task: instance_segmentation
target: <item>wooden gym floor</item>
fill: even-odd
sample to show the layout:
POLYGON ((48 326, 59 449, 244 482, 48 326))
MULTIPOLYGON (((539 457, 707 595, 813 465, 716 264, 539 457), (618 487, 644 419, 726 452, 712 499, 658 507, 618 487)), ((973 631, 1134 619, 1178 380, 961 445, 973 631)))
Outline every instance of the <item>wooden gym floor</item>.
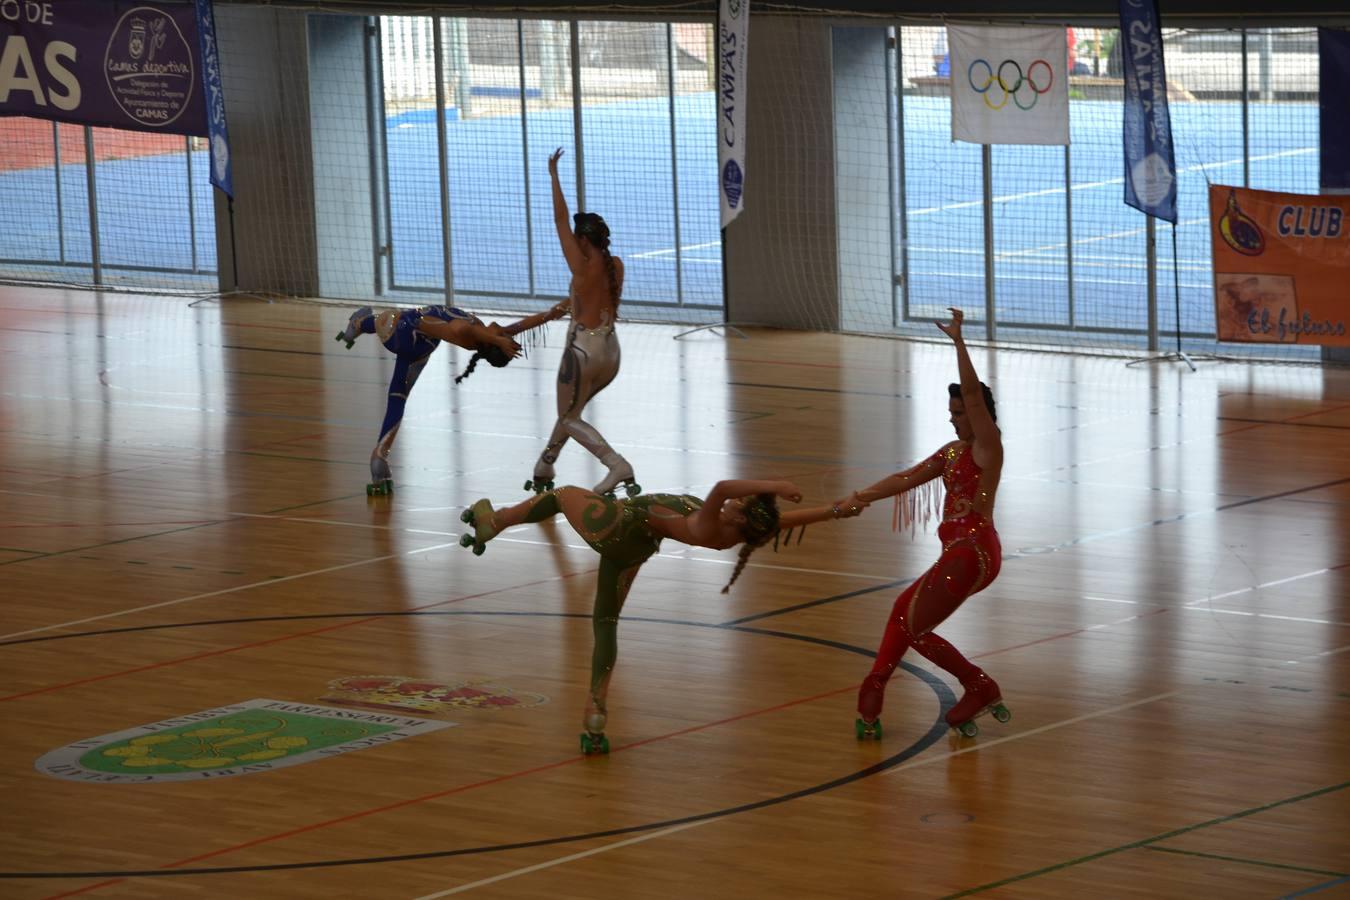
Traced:
MULTIPOLYGON (((813 527, 791 548, 759 551, 731 595, 719 595, 735 555, 667 544, 637 578, 621 624, 606 757, 582 758, 576 744, 588 672, 595 557, 562 522, 511 530, 478 559, 458 546, 460 509, 480 496, 515 501, 551 426, 561 324, 528 359, 451 384, 468 355, 443 346, 422 375, 394 450, 395 496, 367 498, 367 458, 380 424, 392 357, 366 336, 350 352, 332 340, 350 311, 329 305, 234 300, 191 307, 177 298, 0 288, 0 585, 2 897, 504 897, 1334 897, 1350 892, 1350 371, 1261 365, 1126 366, 1118 359, 975 349, 976 367, 997 393, 1008 458, 996 517, 1006 554, 1002 576, 939 629, 999 681, 1013 720, 958 739, 941 722, 959 687, 913 654, 889 689, 881 742, 855 740, 853 699, 896 593, 935 559, 936 537, 895 535, 886 503, 857 520, 813 527), (255 700, 352 712, 355 721, 399 721, 403 737, 221 773, 227 728, 196 775, 147 781, 82 769, 107 736, 255 700)), ((945 386, 956 374, 950 345, 761 330, 743 342, 704 332, 673 342, 674 328, 624 325, 624 369, 588 416, 635 465, 644 490, 703 493, 720 477, 790 477, 818 504, 911 463, 949 439, 945 386)), ((559 461, 559 483, 598 481, 599 465, 571 445, 559 461)), ((102 756, 113 766, 153 763, 144 743, 102 756)))

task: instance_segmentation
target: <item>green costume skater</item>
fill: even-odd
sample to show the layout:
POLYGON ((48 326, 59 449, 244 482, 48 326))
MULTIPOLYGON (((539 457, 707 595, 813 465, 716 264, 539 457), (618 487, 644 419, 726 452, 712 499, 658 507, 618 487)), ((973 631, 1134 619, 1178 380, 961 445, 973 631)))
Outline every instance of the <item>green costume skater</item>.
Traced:
MULTIPOLYGON (((591 672, 590 705, 585 717, 586 734, 581 735, 583 752, 606 752, 609 744, 603 733, 607 716, 605 703, 609 678, 617 657, 617 629, 619 616, 631 584, 642 564, 658 551, 663 537, 648 524, 655 507, 682 519, 701 508, 704 500, 690 495, 651 494, 616 500, 571 486, 545 492, 532 500, 523 521, 531 523, 547 520, 564 511, 561 494, 568 490, 584 500, 585 506, 568 514, 569 521, 581 537, 601 556, 592 618, 594 641, 591 672)), ((465 535, 460 542, 480 554, 485 543, 498 533, 490 501, 481 500, 463 514, 462 520, 474 526, 475 535, 465 535)))

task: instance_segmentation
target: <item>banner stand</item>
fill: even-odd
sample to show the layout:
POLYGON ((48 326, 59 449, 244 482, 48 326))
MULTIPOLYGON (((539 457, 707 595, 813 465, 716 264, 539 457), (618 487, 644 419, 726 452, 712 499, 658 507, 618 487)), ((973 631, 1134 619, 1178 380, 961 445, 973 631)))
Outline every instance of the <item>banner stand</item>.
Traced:
POLYGON ((727 273, 725 257, 725 248, 726 228, 721 228, 721 236, 723 304, 722 322, 700 325, 681 332, 673 336, 674 341, 683 337, 698 332, 708 330, 725 329, 728 333, 733 334, 742 339, 749 340, 748 336, 728 320, 729 304, 728 299, 727 273))
MULTIPOLYGON (((1144 363, 1167 362, 1185 362, 1192 372, 1198 371, 1194 360, 1208 362, 1231 361, 1227 358, 1205 354, 1190 355, 1181 348, 1181 323, 1179 289, 1179 273, 1177 228, 1176 224, 1172 222, 1172 235, 1175 327, 1176 349, 1157 356, 1135 358, 1126 363, 1127 367, 1144 363)), ((1151 283, 1149 303, 1155 328, 1150 328, 1150 339, 1156 338, 1156 283, 1151 283)), ((1149 247, 1151 251, 1155 249, 1154 232, 1154 217, 1148 216, 1149 234, 1149 247)), ((1150 281, 1155 282, 1151 274, 1150 281)), ((1156 258, 1156 252, 1151 254, 1156 258)))

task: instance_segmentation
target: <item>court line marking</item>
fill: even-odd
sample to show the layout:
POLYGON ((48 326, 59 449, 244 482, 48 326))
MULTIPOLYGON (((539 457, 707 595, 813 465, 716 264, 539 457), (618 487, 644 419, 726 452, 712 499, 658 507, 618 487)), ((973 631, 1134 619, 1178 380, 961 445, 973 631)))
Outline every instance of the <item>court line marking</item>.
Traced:
POLYGON ((1279 900, 1292 900, 1295 898, 1322 891, 1328 888, 1336 886, 1350 882, 1350 877, 1336 879, 1320 884, 1289 894, 1283 896, 1279 900))
MULTIPOLYGON (((295 639, 323 634, 366 623, 383 620, 384 616, 368 615, 362 617, 319 628, 174 658, 132 668, 90 676, 70 681, 0 697, 1 703, 111 679, 275 644, 295 639)), ((532 581, 442 600, 409 608, 408 612, 423 611, 450 604, 556 581, 564 581, 581 574, 587 574, 595 569, 584 569, 577 572, 566 573, 532 581)))
POLYGON ((396 553, 276 578, 272 578, 243 585, 140 606, 70 621, 43 626, 7 634, 0 635, 0 643, 15 638, 104 620, 193 601, 251 589, 267 585, 279 584, 299 579, 343 570, 408 555, 452 547, 456 543, 444 543, 414 550, 396 553))
POLYGON ((1300 866, 1231 856, 1176 848, 1148 846, 1143 848, 1151 851, 1175 854, 1229 862, 1235 862, 1250 865, 1322 875, 1341 876, 1347 876, 1346 872, 1311 868, 1300 866))
POLYGON ((1350 782, 1344 782, 1301 794, 1173 830, 1157 835, 1078 857, 944 896, 941 900, 950 900, 975 894, 1113 855, 1128 850, 1145 848, 1150 844, 1216 825, 1222 824, 1276 808, 1342 790, 1350 786, 1350 782))
MULTIPOLYGON (((885 774, 889 771, 929 764, 947 759, 964 753, 995 746, 1013 740, 1022 738, 1086 720, 1152 702, 1198 688, 1211 687, 1217 686, 1213 683, 1207 684, 1195 684, 1171 691, 1155 695, 1105 710, 1100 710, 1057 723, 1051 723, 1031 731, 992 740, 987 740, 978 745, 964 748, 950 753, 927 759, 914 761, 910 763, 903 764, 895 769, 883 771, 875 774, 885 774)), ((682 734, 692 731, 697 731, 707 727, 711 727, 766 712, 773 711, 790 706, 794 706, 804 702, 810 702, 841 693, 852 691, 854 687, 850 686, 783 704, 769 709, 736 716, 729 719, 690 728, 668 735, 651 738, 625 746, 634 747, 682 734)), ((293 832, 289 832, 282 835, 277 835, 272 837, 250 842, 248 844, 237 847, 213 851, 193 859, 179 861, 160 868, 172 868, 205 858, 212 857, 248 846, 282 837, 290 836, 293 832)), ((1032 643, 1040 643, 1062 637, 1068 637, 1086 630, 1091 630, 1133 620, 1143 616, 1132 616, 1115 623, 1108 623, 1098 626, 1093 626, 1087 629, 1081 629, 1052 636, 1032 643)), ((60 895, 64 897, 87 892, 125 880, 123 877, 112 881, 106 881, 80 889, 76 891, 60 895)), ((1026 646, 1028 644, 1021 644, 976 655, 975 658, 993 655, 1026 646)), ((1303 657, 1307 659, 1329 655, 1350 650, 1350 645, 1323 653, 1316 654, 1312 657, 1303 657)), ((411 802, 416 802, 430 798, 424 797, 414 801, 402 801, 393 807, 403 806, 411 802)), ((554 768, 568 761, 559 761, 548 765, 542 768, 554 768)), ((1211 823, 1202 823, 1201 825, 1189 827, 1181 831, 1191 830, 1211 823)), ((323 825, 312 825, 300 830, 308 831, 323 825)), ((1150 840, 1159 840, 1172 835, 1170 833, 1150 840)), ((385 807, 373 811, 374 812, 384 811, 385 807)), ((344 817, 343 822, 354 817, 344 817)), ((356 817, 365 815, 372 811, 368 811, 356 817)), ((758 631, 755 629, 744 629, 748 631, 758 631)), ((321 824, 335 824, 333 821, 321 824)), ((604 848, 597 848, 601 853, 604 848)), ((1077 864, 1072 862, 1068 865, 1077 864)), ((1113 850, 1107 852, 1117 852, 1113 850)), ((453 790, 462 790, 462 788, 453 790)), ((502 779, 494 779, 494 781, 502 779)), ((986 888, 978 888, 981 890, 986 888)))
POLYGON ((416 900, 435 900, 481 887, 610 851, 619 849, 709 823, 712 818, 698 821, 685 823, 664 830, 642 835, 622 841, 511 871, 442 891, 421 896, 416 900))
POLYGON ((993 739, 982 739, 980 743, 938 755, 910 761, 877 774, 882 777, 901 771, 942 762, 958 756, 1055 730, 1176 696, 1187 691, 1215 686, 1209 683, 1205 683, 1172 690, 1111 707, 1087 713, 1064 720, 1047 724, 1028 731, 993 739))

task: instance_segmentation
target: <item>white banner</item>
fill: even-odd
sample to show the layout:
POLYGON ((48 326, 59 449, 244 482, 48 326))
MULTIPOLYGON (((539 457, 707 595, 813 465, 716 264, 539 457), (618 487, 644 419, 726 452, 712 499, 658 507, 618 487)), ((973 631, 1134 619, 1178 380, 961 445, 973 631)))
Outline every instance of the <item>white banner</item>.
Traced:
POLYGON ((952 107, 952 139, 980 144, 1068 145, 1069 139, 1067 56, 1067 35, 1065 27, 948 26, 952 107))
POLYGON ((746 67, 749 15, 749 0, 720 0, 718 23, 718 152, 721 218, 721 227, 726 228, 743 209, 743 191, 745 172, 746 67))

